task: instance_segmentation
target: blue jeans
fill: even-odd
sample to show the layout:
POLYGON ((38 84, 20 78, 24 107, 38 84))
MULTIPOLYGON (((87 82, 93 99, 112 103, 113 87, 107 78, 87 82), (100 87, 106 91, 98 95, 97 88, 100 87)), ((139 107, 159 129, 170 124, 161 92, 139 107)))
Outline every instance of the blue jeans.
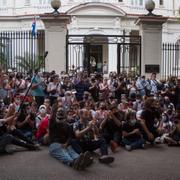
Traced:
POLYGON ((79 154, 86 151, 90 151, 91 152, 95 150, 100 148, 101 153, 102 157, 104 155, 108 155, 108 146, 104 138, 100 138, 99 140, 93 141, 94 140, 90 141, 81 141, 77 139, 75 139, 71 140, 71 144, 74 150, 79 154))
POLYGON ((122 142, 124 145, 129 145, 133 148, 131 149, 137 149, 142 148, 142 146, 145 142, 146 141, 142 138, 137 139, 133 139, 129 140, 125 138, 124 139, 123 137, 122 142))
POLYGON ((68 146, 67 149, 61 147, 63 146, 59 143, 52 143, 49 147, 49 152, 51 156, 59 160, 65 164, 70 166, 74 160, 78 158, 79 156, 73 149, 71 146, 68 146))

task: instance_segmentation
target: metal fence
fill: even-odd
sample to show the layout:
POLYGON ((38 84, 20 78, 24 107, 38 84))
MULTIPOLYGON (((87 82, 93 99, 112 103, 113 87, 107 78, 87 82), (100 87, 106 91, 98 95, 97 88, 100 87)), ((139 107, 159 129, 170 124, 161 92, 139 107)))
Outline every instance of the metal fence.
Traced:
POLYGON ((171 76, 174 76, 179 77, 180 75, 180 46, 179 44, 175 44, 165 43, 162 45, 162 56, 161 69, 162 77, 166 79, 171 76))
POLYGON ((113 35, 67 35, 66 46, 66 71, 68 72, 73 69, 84 70, 88 71, 89 74, 93 74, 95 72, 101 72, 107 74, 109 65, 113 70, 118 72, 118 74, 123 72, 132 73, 136 75, 141 73, 141 36, 113 35))
POLYGON ((15 70, 19 72, 26 72, 39 68, 43 69, 45 66, 44 60, 43 59, 45 51, 45 40, 44 31, 42 30, 40 31, 39 31, 34 35, 33 36, 31 31, 1 31, 0 34, 0 65, 2 68, 6 70, 10 68, 15 70))

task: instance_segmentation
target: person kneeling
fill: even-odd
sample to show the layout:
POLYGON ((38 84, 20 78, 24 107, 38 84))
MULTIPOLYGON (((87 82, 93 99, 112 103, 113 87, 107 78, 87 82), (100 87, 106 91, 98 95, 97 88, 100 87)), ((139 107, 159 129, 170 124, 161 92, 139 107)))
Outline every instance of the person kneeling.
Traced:
POLYGON ((125 146, 126 150, 130 151, 136 149, 140 148, 144 148, 145 140, 143 138, 140 129, 141 131, 141 125, 137 122, 136 117, 136 113, 135 111, 131 111, 127 113, 127 122, 125 122, 124 126, 123 124, 123 128, 122 132, 123 136, 122 142, 125 146))
POLYGON ((72 133, 71 129, 66 120, 66 115, 63 109, 58 109, 56 113, 53 114, 50 120, 49 125, 49 139, 50 141, 49 152, 51 156, 59 160, 65 164, 77 170, 82 170, 86 168, 93 160, 89 152, 85 152, 84 154, 80 154, 80 155, 75 152, 71 146, 70 143, 72 133))

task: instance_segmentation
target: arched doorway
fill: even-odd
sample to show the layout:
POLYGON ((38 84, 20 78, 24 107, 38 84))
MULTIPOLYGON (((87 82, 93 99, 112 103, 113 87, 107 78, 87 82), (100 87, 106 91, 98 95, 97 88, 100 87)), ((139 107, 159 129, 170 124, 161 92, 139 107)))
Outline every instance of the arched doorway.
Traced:
POLYGON ((104 68, 107 63, 108 59, 108 39, 106 36, 102 35, 88 35, 84 37, 85 51, 85 57, 84 66, 87 71, 91 74, 96 73, 94 72, 102 73, 106 73, 106 69, 104 68))

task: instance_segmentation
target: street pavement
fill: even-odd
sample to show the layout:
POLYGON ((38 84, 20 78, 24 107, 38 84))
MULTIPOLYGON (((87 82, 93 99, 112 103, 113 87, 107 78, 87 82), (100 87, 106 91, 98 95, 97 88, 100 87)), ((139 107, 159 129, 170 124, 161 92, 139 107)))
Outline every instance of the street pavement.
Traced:
POLYGON ((144 150, 136 150, 131 152, 127 152, 122 148, 119 153, 113 155, 115 158, 115 162, 109 166, 99 163, 96 158, 95 161, 89 168, 82 172, 80 171, 76 171, 66 166, 49 156, 48 152, 48 148, 43 147, 41 151, 25 151, 17 152, 12 155, 6 155, 0 156, 0 180, 180 180, 180 148, 174 147, 168 147, 164 145, 157 145, 154 147, 150 147, 144 150))

